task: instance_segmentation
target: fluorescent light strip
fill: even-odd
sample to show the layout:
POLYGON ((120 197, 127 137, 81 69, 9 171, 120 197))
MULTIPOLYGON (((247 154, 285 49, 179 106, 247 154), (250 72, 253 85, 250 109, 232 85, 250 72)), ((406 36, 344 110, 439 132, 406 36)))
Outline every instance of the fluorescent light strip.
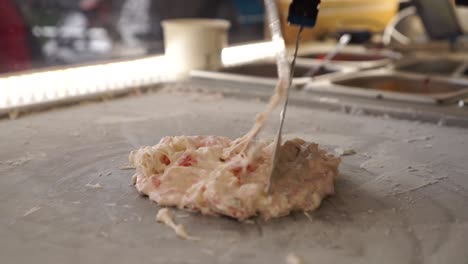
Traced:
POLYGON ((285 45, 280 41, 268 41, 270 42, 265 42, 249 44, 238 46, 231 47, 223 49, 222 54, 222 61, 224 66, 232 66, 245 63, 257 61, 264 59, 271 59, 282 49, 282 45, 285 45))
MULTIPOLYGON (((42 72, 23 74, 0 78, 0 112, 9 111, 16 108, 65 100, 72 100, 78 97, 95 95, 105 92, 109 93, 126 90, 136 86, 149 85, 165 82, 176 81, 177 66, 169 62, 162 56, 158 56, 136 60, 78 67, 42 72)), ((280 48, 276 42, 266 42, 226 48, 222 51, 222 58, 224 66, 230 66, 273 57, 280 48)))
POLYGON ((49 103, 55 101, 66 99, 70 99, 80 96, 85 96, 107 92, 113 92, 126 89, 137 86, 154 84, 166 81, 173 81, 174 77, 163 56, 154 57, 123 62, 118 62, 105 64, 70 68, 69 69, 55 70, 0 78, 0 110, 10 109, 35 104, 49 103))

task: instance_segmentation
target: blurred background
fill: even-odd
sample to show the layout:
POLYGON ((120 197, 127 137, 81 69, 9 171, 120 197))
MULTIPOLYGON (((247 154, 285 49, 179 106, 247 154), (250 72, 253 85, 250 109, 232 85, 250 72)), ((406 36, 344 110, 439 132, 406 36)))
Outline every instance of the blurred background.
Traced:
MULTIPOLYGON (((268 34, 265 30, 263 1, 255 0, 139 0, 1 0, 0 8, 0 73, 4 73, 51 66, 75 64, 125 58, 133 58, 153 54, 160 54, 164 51, 162 29, 160 23, 163 19, 196 17, 201 18, 222 18, 230 21, 229 42, 233 44, 263 40, 268 34)), ((363 28, 373 33, 381 33, 398 11, 410 5, 410 1, 388 0, 377 1, 361 0, 344 1, 336 0, 323 1, 318 24, 315 29, 306 31, 304 40, 323 40, 330 36, 330 32, 335 33, 341 30, 359 29, 363 28)), ((296 28, 286 26, 286 13, 290 0, 278 0, 283 22, 284 32, 287 43, 292 43, 296 28)), ((410 30, 418 41, 424 41, 423 30, 419 21, 410 21, 402 26, 404 30, 410 30)), ((468 14, 462 10, 460 22, 466 27, 468 14)))
POLYGON ((231 43, 245 42, 263 39, 264 16, 263 1, 259 0, 170 0, 17 0, 1 0, 0 6, 0 73, 51 66, 90 62, 121 58, 130 58, 163 52, 163 36, 160 22, 165 19, 172 18, 198 17, 203 18, 222 18, 231 21, 230 39, 231 43))
MULTIPOLYGON (((216 82, 229 79, 255 80, 254 85, 267 83, 273 87, 277 77, 276 63, 272 62, 278 48, 271 39, 263 0, 20 0, 1 0, 0 5, 0 115, 22 107, 65 101, 81 101, 85 95, 92 98, 102 94, 123 93, 134 88, 147 87, 182 79, 194 81, 210 79, 216 82), (186 21, 181 35, 177 30, 163 30, 162 21, 181 18, 218 19, 227 21, 222 32, 209 25, 203 30, 223 37, 216 39, 190 31, 194 24, 186 21), (168 52, 165 41, 172 43, 173 52, 168 52), (268 60, 267 64, 251 64, 268 60), (240 68, 230 68, 242 64, 240 68)), ((372 74, 366 70, 381 69, 394 78, 383 86, 371 84, 372 88, 365 91, 377 90, 379 98, 381 89, 408 95, 420 94, 431 102, 438 102, 440 92, 454 100, 451 92, 455 92, 459 99, 464 86, 449 89, 443 86, 433 91, 413 91, 414 86, 403 88, 393 80, 403 73, 416 74, 415 78, 442 77, 448 82, 466 81, 468 74, 467 52, 468 48, 468 0, 322 0, 315 28, 304 30, 298 61, 298 87, 321 85, 308 75, 334 47, 341 36, 348 33, 351 37, 350 44, 319 72, 333 82, 333 77, 346 76, 357 79, 359 74, 372 74)), ((288 10, 292 0, 276 0, 278 16, 288 52, 291 52, 299 28, 287 24, 288 10)), ((368 80, 358 88, 370 85, 368 80)), ((349 87, 344 91, 355 91, 349 87)))

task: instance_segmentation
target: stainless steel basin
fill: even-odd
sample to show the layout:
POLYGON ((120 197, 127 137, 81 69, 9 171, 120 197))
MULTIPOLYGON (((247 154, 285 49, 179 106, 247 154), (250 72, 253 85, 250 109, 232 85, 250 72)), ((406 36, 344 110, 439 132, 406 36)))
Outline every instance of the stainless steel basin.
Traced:
MULTIPOLYGON (((218 71, 191 71, 191 78, 220 80, 233 82, 257 84, 261 84, 273 86, 277 83, 278 76, 276 63, 271 61, 255 63, 233 66, 224 68, 218 71)), ((304 85, 312 80, 311 76, 309 75, 310 69, 318 65, 314 65, 301 63, 297 63, 294 74, 293 82, 293 86, 300 86, 304 85)), ((347 70, 343 67, 328 65, 321 70, 316 78, 327 78, 340 73, 347 70)))
MULTIPOLYGON (((336 56, 331 60, 334 61, 353 62, 374 61, 378 61, 387 59, 387 57, 382 55, 374 54, 363 54, 347 52, 343 52, 336 54, 336 56)), ((322 52, 316 52, 318 53, 314 53, 304 54, 300 56, 304 58, 316 59, 320 60, 326 57, 327 54, 322 52)))
POLYGON ((438 94, 449 93, 463 89, 468 88, 468 85, 463 85, 432 80, 429 78, 419 79, 415 79, 402 76, 397 76, 388 74, 390 75, 370 76, 365 76, 332 82, 335 84, 365 89, 369 89, 381 91, 414 94, 438 94))
POLYGON ((455 72, 458 67, 459 67, 461 63, 456 61, 450 60, 445 60, 418 60, 412 63, 411 63, 397 67, 396 69, 400 71, 417 73, 424 74, 440 74, 449 75, 455 72))
POLYGON ((434 58, 429 59, 415 59, 409 60, 399 63, 394 67, 396 71, 407 72, 429 75, 437 75, 450 76, 455 74, 459 71, 460 67, 464 67, 464 62, 459 60, 448 59, 434 58))
POLYGON ((468 93, 468 80, 442 78, 436 77, 427 77, 420 75, 399 73, 395 73, 387 70, 381 70, 377 71, 372 71, 362 72, 342 77, 332 78, 331 80, 311 83, 304 88, 307 90, 312 90, 342 94, 395 100, 432 103, 442 103, 459 99, 468 93))
MULTIPOLYGON (((255 64, 250 64, 238 66, 231 67, 222 69, 218 72, 232 74, 249 76, 253 76, 276 79, 278 77, 277 66, 275 63, 257 63, 255 64)), ((294 72, 294 78, 311 77, 307 75, 310 71, 311 67, 303 65, 297 65, 294 72)), ((318 75, 322 75, 337 72, 337 70, 333 70, 328 68, 323 68, 319 71, 318 75)))

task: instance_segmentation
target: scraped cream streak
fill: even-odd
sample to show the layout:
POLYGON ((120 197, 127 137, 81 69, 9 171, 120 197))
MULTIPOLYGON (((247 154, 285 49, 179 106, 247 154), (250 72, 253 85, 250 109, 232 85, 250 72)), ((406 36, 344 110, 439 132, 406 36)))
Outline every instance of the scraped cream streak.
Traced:
POLYGON ((156 221, 159 222, 163 223, 173 229, 176 234, 181 238, 187 240, 200 240, 200 239, 196 237, 192 237, 187 234, 183 225, 178 225, 174 222, 172 214, 167 208, 163 208, 158 211, 158 212, 156 216, 156 221))
POLYGON ((134 179, 137 190, 162 206, 173 206, 210 215, 224 215, 243 220, 258 215, 266 219, 288 215, 291 211, 309 211, 318 207, 324 197, 334 193, 334 181, 338 174, 339 159, 328 154, 316 144, 297 139, 287 141, 282 145, 277 168, 279 173, 273 180, 269 193, 264 193, 268 178, 273 147, 273 142, 253 143, 245 152, 233 153, 232 149, 237 147, 237 143, 227 138, 215 136, 177 136, 164 138, 155 146, 142 148, 130 154, 130 161, 137 169, 134 179))

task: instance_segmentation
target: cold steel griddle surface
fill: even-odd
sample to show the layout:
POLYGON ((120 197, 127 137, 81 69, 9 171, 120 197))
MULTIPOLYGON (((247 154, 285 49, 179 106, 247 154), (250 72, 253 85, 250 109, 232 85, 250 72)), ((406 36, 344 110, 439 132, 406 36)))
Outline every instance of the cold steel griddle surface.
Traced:
POLYGON ((142 145, 153 145, 166 135, 212 134, 233 137, 239 136, 250 128, 255 114, 264 107, 264 103, 231 98, 215 101, 213 97, 170 94, 162 92, 138 97, 131 97, 103 103, 83 105, 34 114, 15 120, 0 120, 1 152, 0 157, 0 255, 3 263, 285 263, 285 256, 291 251, 308 263, 466 263, 468 256, 468 131, 463 129, 301 108, 291 106, 285 126, 285 135, 294 135, 318 142, 332 150, 336 147, 352 147, 358 154, 343 158, 336 196, 326 200, 310 220, 301 213, 257 225, 241 223, 228 219, 176 212, 176 221, 184 224, 189 233, 202 239, 198 242, 179 240, 168 227, 154 222, 158 206, 138 195, 131 183, 132 171, 118 169, 127 163, 128 152, 142 145), (103 189, 89 187, 98 183, 103 189))

